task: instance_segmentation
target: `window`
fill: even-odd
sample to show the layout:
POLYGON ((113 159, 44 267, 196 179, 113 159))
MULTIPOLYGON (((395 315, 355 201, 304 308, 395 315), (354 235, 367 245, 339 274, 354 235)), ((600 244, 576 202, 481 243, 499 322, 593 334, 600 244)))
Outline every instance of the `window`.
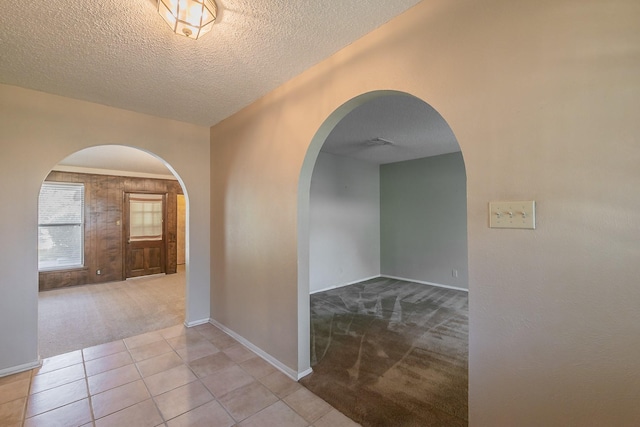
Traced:
POLYGON ((129 216, 130 226, 130 241, 147 241, 162 240, 163 236, 163 195, 155 194, 130 194, 129 216))
POLYGON ((38 226, 39 239, 38 244, 38 266, 40 270, 62 269, 83 266, 84 230, 84 184, 45 182, 42 186, 39 197, 38 226))

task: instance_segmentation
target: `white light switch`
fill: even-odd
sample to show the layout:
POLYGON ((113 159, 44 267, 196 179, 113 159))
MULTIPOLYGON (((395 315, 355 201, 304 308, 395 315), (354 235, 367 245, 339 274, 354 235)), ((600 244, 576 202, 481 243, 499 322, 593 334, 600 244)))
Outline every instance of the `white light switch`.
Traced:
POLYGON ((535 229, 535 201, 505 201, 501 202, 489 202, 489 211, 490 219, 489 224, 490 228, 514 228, 535 229))

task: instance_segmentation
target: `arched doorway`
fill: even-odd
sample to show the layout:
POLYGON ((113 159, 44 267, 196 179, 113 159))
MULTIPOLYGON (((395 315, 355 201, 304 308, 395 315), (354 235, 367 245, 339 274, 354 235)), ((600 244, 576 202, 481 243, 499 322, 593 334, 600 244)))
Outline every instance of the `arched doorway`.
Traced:
MULTIPOLYGON (((383 91, 365 94, 344 104, 327 119, 314 138, 307 153, 300 178, 298 224, 299 294, 328 291, 324 300, 313 297, 314 316, 318 309, 329 312, 328 337, 319 338, 317 318, 300 335, 300 342, 308 345, 311 364, 318 363, 318 353, 327 358, 318 366, 318 372, 303 381, 313 391, 347 414, 349 407, 359 407, 356 421, 367 423, 376 415, 406 417, 405 408, 419 406, 422 394, 429 395, 432 401, 425 403, 446 408, 443 416, 460 421, 466 419, 468 378, 468 328, 466 212, 466 173, 459 145, 447 123, 437 111, 423 101, 404 93, 383 91), (448 390, 448 398, 443 398, 421 389, 420 378, 440 372, 424 370, 419 359, 432 356, 426 338, 419 343, 402 334, 423 334, 417 323, 430 326, 423 331, 445 325, 461 324, 451 347, 443 351, 456 367, 446 375, 459 377, 448 383, 448 378, 440 385, 448 390), (394 295, 391 289, 410 281, 410 298, 394 295), (405 405, 394 400, 397 393, 408 393, 405 400, 410 403, 412 385, 416 401, 405 405), (367 395, 384 396, 366 408, 367 395), (419 312, 426 306, 412 303, 421 299, 428 300, 429 311, 419 312), (340 366, 333 370, 326 367, 327 359, 340 366), (355 394, 358 401, 339 405, 355 394), (411 372, 406 379, 398 373, 403 370, 411 372), (311 340, 304 332, 315 328, 311 340), (366 382, 378 384, 379 388, 369 387, 366 382), (335 312, 332 307, 343 303, 335 312)), ((299 306, 300 322, 305 319, 304 307, 299 306)), ((422 413, 414 422, 428 422, 422 413)), ((377 421, 390 422, 386 417, 377 421)))
MULTIPOLYGON (((188 208, 186 188, 178 175, 165 161, 150 153, 136 148, 117 145, 102 145, 83 149, 68 156, 53 167, 41 187, 39 206, 39 287, 40 293, 39 316, 39 344, 41 357, 47 357, 184 323, 186 317, 185 297, 188 287, 186 265, 178 266, 178 253, 187 251, 178 249, 178 196, 184 196, 188 208), (135 217, 143 221, 134 228, 135 217), (135 283, 124 280, 138 276, 135 283)), ((185 208, 183 223, 188 221, 185 208)))

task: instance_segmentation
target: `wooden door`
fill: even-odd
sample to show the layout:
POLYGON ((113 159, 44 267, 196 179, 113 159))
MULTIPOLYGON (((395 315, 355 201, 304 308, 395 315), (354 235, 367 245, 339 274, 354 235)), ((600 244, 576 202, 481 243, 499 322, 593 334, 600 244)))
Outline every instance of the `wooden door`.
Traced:
POLYGON ((125 277, 129 278, 147 275, 165 273, 166 233, 165 227, 166 221, 166 196, 162 194, 140 193, 125 193, 125 219, 124 223, 125 249, 124 253, 125 277))

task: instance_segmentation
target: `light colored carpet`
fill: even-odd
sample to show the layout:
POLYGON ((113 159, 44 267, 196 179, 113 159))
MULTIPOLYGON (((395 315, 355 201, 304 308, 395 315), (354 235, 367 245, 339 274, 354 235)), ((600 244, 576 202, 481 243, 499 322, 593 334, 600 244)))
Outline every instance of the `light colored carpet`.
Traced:
POLYGON ((185 316, 185 273, 183 268, 177 274, 151 276, 120 282, 79 286, 42 292, 39 293, 39 356, 44 358, 165 328, 183 323, 185 316))

